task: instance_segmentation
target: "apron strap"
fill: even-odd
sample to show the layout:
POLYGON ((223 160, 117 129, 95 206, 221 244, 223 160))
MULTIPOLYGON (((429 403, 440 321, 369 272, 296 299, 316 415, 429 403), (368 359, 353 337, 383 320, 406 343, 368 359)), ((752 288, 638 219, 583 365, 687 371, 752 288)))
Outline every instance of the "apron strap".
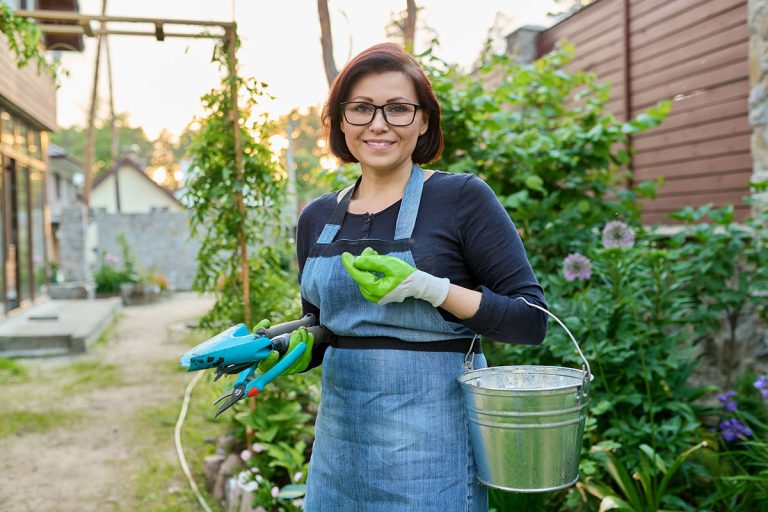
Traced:
POLYGON ((423 187, 423 171, 418 165, 414 164, 411 173, 410 177, 405 189, 397 220, 394 240, 401 240, 411 238, 418 213, 423 187))
MULTIPOLYGON (((412 235, 418 213, 423 187, 423 170, 414 163, 405 189, 397 219, 394 240, 409 239, 412 235)), ((333 242, 341 227, 353 194, 361 181, 362 175, 342 198, 335 208, 329 221, 325 226, 316 242, 322 244, 329 244, 333 242)))
POLYGON ((359 177, 355 183, 347 192, 336 206, 328 223, 325 225, 323 230, 315 243, 328 244, 332 243, 339 231, 343 222, 345 215, 353 194, 360 182, 362 177, 359 177))

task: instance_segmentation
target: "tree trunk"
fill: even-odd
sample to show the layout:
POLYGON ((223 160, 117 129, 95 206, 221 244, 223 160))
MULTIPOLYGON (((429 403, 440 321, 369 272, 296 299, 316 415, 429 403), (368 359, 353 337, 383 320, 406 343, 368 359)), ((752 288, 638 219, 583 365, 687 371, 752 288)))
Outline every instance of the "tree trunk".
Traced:
POLYGON ((415 3, 415 0, 407 0, 407 16, 405 22, 403 34, 404 40, 404 46, 407 52, 414 53, 414 44, 416 25, 417 11, 415 3))
POLYGON ((321 30, 321 42, 324 66, 328 83, 330 87, 338 74, 333 55, 333 44, 328 4, 328 0, 318 0, 318 12, 321 30))

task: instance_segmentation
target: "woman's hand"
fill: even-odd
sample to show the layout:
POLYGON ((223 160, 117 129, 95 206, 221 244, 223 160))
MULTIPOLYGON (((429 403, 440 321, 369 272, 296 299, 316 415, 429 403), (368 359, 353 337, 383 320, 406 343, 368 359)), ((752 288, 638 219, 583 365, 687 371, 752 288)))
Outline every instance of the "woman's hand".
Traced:
POLYGON ((450 281, 446 278, 439 278, 418 270, 401 259, 392 256, 380 255, 369 246, 357 258, 348 253, 342 254, 342 261, 346 269, 354 281, 359 285, 361 293, 366 300, 379 304, 385 304, 395 302, 402 302, 405 298, 410 297, 425 300, 435 307, 440 306, 446 299, 450 286, 450 281))
MULTIPOLYGON (((292 333, 289 339, 289 346, 285 354, 289 353, 301 342, 305 343, 307 347, 303 354, 290 366, 283 372, 283 375, 289 375, 299 373, 305 370, 310 362, 314 340, 314 335, 307 331, 306 327, 300 327, 292 333)), ((276 350, 272 350, 269 355, 258 364, 258 369, 262 374, 267 372, 281 359, 280 354, 276 350)), ((261 325, 261 321, 260 323, 256 325, 261 325)))

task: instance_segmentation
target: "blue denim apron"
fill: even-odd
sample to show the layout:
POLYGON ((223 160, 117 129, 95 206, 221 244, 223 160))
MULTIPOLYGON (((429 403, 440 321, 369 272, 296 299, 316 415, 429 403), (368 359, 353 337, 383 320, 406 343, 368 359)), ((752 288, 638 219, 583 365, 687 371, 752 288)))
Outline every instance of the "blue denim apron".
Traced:
MULTIPOLYGON (((330 348, 325 353, 322 368, 322 393, 308 478, 304 509, 309 512, 430 512, 487 512, 487 490, 478 484, 461 394, 456 378, 464 369, 465 354, 414 350, 330 348)), ((390 337, 413 343, 470 338, 475 334, 460 324, 447 321, 426 301, 409 298, 401 303, 379 305, 367 302, 341 263, 340 253, 347 251, 357 256, 367 245, 415 265, 409 248, 423 188, 423 170, 414 165, 400 206, 394 240, 334 240, 341 227, 354 188, 344 196, 310 252, 301 279, 302 297, 320 308, 320 322, 337 335, 357 338, 390 337)), ((475 368, 485 367, 485 358, 480 353, 474 359, 475 368)))

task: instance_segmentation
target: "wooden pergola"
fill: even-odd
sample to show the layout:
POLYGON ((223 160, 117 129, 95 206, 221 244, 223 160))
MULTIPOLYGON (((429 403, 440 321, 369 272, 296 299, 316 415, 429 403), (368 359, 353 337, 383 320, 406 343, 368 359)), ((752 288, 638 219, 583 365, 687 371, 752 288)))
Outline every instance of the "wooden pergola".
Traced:
MULTIPOLYGON (((229 59, 228 76, 232 98, 232 116, 236 175, 238 180, 243 180, 243 166, 239 125, 236 48, 237 42, 235 22, 153 18, 97 15, 88 15, 75 12, 46 10, 16 10, 14 15, 36 20, 43 34, 75 35, 101 38, 110 35, 153 37, 162 42, 167 38, 200 38, 221 39, 227 49, 229 59), (118 30, 107 28, 106 23, 114 23, 150 25, 153 30, 118 30), (183 26, 196 28, 198 31, 166 31, 167 26, 172 27, 183 26), (216 29, 217 33, 208 32, 210 28, 216 29), (94 28, 93 23, 99 23, 99 28, 94 28)), ((250 326, 250 297, 248 263, 248 255, 245 234, 241 231, 239 238, 245 321, 250 326)), ((92 175, 91 162, 86 163, 83 202, 88 206, 92 175)), ((243 216, 246 213, 242 193, 234 190, 235 204, 243 216)))

